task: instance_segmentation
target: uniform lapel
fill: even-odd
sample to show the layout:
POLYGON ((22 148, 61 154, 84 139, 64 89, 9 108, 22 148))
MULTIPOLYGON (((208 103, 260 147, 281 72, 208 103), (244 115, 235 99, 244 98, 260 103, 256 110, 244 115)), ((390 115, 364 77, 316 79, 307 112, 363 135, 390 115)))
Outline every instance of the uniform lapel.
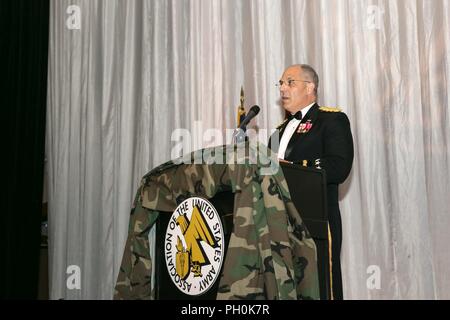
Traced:
MULTIPOLYGON (((287 159, 289 158, 293 150, 297 144, 304 136, 308 134, 309 133, 298 133, 298 126, 296 130, 290 140, 286 149, 284 158, 287 159)), ((299 127, 301 123, 306 123, 309 119, 313 124, 317 118, 317 115, 319 106, 315 103, 310 109, 307 114, 303 117, 299 125, 299 127)))
POLYGON ((273 151, 277 153, 278 152, 279 144, 280 140, 281 142, 281 138, 289 121, 286 118, 281 124, 276 127, 278 135, 275 134, 275 133, 270 137, 268 145, 272 150, 273 151), (279 141, 275 144, 273 144, 273 142, 275 138, 279 141))
POLYGON ((290 121, 286 119, 279 129, 279 135, 280 141, 282 136, 283 135, 286 128, 289 122, 290 121))

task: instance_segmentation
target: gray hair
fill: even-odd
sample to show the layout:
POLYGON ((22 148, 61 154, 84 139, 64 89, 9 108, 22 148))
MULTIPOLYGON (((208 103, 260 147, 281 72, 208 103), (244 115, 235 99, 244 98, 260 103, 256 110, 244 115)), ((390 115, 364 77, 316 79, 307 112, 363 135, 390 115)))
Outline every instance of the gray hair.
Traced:
POLYGON ((314 83, 314 93, 317 98, 317 94, 319 85, 319 79, 318 75, 314 69, 310 65, 304 64, 300 64, 298 65, 304 73, 310 82, 314 83))

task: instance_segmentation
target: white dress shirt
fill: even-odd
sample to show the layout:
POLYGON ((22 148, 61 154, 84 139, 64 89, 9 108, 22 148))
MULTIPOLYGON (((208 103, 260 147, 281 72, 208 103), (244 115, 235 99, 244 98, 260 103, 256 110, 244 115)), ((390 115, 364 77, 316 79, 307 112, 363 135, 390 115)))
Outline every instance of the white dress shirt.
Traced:
MULTIPOLYGON (((278 156, 279 159, 284 159, 286 149, 291 138, 294 133, 299 125, 301 121, 293 117, 287 125, 282 136, 279 147, 278 156)), ((302 120, 305 115, 306 115, 309 110, 309 109, 316 103, 314 102, 312 103, 301 110, 302 116, 302 120)))

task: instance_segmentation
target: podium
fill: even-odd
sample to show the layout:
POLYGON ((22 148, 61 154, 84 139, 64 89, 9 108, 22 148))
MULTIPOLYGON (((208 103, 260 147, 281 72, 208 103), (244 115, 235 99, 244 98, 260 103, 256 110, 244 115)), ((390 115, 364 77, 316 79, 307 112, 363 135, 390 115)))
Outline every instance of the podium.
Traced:
POLYGON ((281 165, 285 177, 287 181, 292 199, 295 205, 307 227, 317 247, 320 296, 320 300, 327 300, 331 299, 331 280, 329 235, 328 230, 327 195, 327 188, 325 171, 313 168, 302 167, 298 165, 281 163, 281 165))
MULTIPOLYGON (((328 299, 330 295, 330 276, 328 248, 328 227, 326 207, 326 179, 323 171, 289 164, 281 164, 281 169, 270 175, 261 173, 262 163, 253 164, 249 162, 251 151, 269 155, 261 162, 266 164, 268 159, 278 164, 277 160, 265 146, 259 145, 255 148, 247 145, 244 159, 238 164, 198 164, 194 161, 187 164, 166 163, 153 170, 143 178, 131 213, 129 233, 115 291, 114 299, 180 299, 184 300, 197 299, 328 299), (193 220, 196 238, 190 242, 200 248, 213 230, 202 219, 200 213, 174 218, 176 210, 193 196, 203 198, 215 208, 223 226, 223 245, 224 255, 218 276, 211 287, 199 295, 191 295, 178 289, 174 277, 175 271, 179 280, 191 275, 198 276, 203 272, 199 257, 194 258, 187 240, 175 242, 169 247, 178 249, 176 257, 171 258, 172 268, 169 274, 167 239, 176 239, 165 232, 177 225, 185 229, 193 220), (154 240, 149 240, 150 229, 155 232, 154 240), (187 260, 189 267, 185 268, 187 260)), ((214 150, 215 154, 228 154, 230 146, 223 146, 214 150)), ((212 149, 200 150, 200 157, 211 153, 212 149)), ((233 157, 239 157, 238 152, 231 151, 233 157)), ((198 156, 198 152, 191 155, 191 160, 198 156)), ((208 238, 211 246, 215 239, 208 238)))
MULTIPOLYGON (((287 182, 292 199, 308 229, 317 247, 320 296, 320 300, 327 300, 331 297, 328 231, 328 224, 326 192, 326 182, 325 171, 316 169, 304 167, 297 165, 282 163, 280 164, 287 182)), ((218 282, 206 293, 199 297, 194 297, 186 295, 177 289, 169 277, 167 269, 164 263, 163 250, 157 252, 156 259, 156 272, 157 276, 155 286, 155 295, 156 299, 178 299, 189 300, 193 299, 214 300, 217 292, 218 282)), ((232 218, 234 203, 234 195, 230 189, 217 194, 209 200, 217 209, 222 218, 222 222, 225 226, 226 243, 228 243, 233 225, 232 218)), ((164 245, 164 235, 166 230, 170 215, 166 214, 161 216, 158 220, 156 228, 156 247, 161 249, 164 245)))

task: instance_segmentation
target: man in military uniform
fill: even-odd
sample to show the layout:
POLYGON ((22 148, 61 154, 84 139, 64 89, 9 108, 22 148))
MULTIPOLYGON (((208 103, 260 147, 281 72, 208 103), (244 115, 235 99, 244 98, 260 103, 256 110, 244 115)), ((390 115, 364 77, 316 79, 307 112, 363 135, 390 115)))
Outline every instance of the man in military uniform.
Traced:
POLYGON ((287 117, 283 123, 278 126, 279 139, 279 148, 276 148, 273 138, 268 144, 273 146, 273 151, 277 152, 279 160, 306 166, 320 168, 325 170, 327 179, 327 191, 329 223, 332 241, 332 277, 333 299, 343 299, 340 260, 340 256, 342 237, 341 219, 338 202, 338 185, 344 182, 350 172, 353 159, 353 141, 349 121, 346 115, 337 108, 320 107, 316 102, 319 81, 318 76, 314 69, 308 65, 294 65, 287 68, 279 82, 279 86, 282 105, 286 112, 287 117))

